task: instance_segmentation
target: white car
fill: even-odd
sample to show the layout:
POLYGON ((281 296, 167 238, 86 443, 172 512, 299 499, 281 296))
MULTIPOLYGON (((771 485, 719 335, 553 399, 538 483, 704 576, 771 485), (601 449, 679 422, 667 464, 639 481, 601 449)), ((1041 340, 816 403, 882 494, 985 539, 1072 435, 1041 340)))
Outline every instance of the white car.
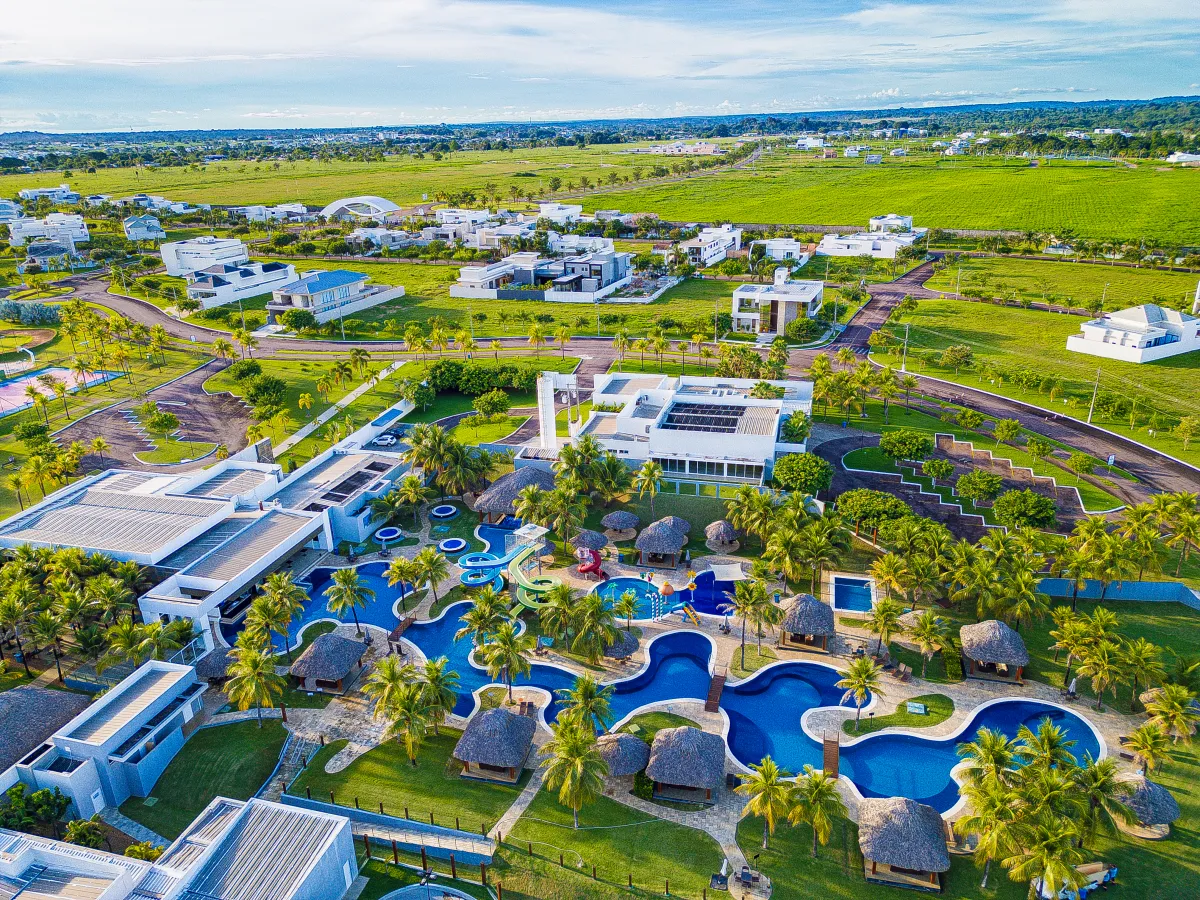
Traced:
POLYGON ((391 447, 397 443, 397 439, 395 435, 389 434, 383 434, 375 439, 373 443, 378 446, 385 447, 391 447))

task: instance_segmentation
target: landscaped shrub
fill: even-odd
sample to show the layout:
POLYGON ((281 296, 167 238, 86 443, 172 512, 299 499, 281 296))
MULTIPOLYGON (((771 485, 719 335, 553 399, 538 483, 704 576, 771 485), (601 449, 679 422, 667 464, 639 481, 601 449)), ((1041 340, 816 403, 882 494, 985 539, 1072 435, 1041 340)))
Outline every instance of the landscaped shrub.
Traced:
POLYGON ((235 380, 240 382, 257 376, 262 373, 262 369, 261 365, 257 360, 249 359, 244 359, 234 362, 227 371, 228 375, 235 380))
POLYGON ((24 301, 2 300, 0 304, 0 320, 32 326, 57 325, 61 319, 58 307, 36 301, 24 301))
POLYGON ((785 489, 813 495, 830 487, 833 476, 833 468, 829 462, 812 453, 787 454, 775 462, 774 478, 785 489))
POLYGON ((864 488, 856 488, 841 494, 837 500, 837 510, 848 520, 860 526, 875 527, 886 521, 910 517, 914 515, 913 511, 903 500, 887 492, 864 488))
POLYGON ((882 452, 894 460, 902 459, 919 461, 924 459, 934 451, 934 438, 929 433, 909 430, 896 430, 883 434, 880 441, 880 448, 882 452))
POLYGON ((983 500, 993 500, 999 493, 1003 485, 1003 480, 999 474, 977 469, 966 473, 959 477, 955 485, 956 492, 960 497, 975 502, 983 500))
POLYGON ((1000 495, 994 503, 993 510, 996 519, 999 523, 1011 528, 1026 526, 1037 528, 1048 528, 1055 524, 1056 505, 1054 500, 1028 489, 1012 490, 1000 495))
POLYGON ((787 324, 785 328, 785 337, 791 342, 807 342, 816 339, 824 330, 824 325, 816 320, 805 317, 795 319, 787 324))
POLYGON ((317 328, 318 322, 315 316, 311 311, 302 309, 292 309, 284 312, 279 318, 280 322, 286 327, 297 332, 317 328))
POLYGON ((266 374, 255 375, 250 381, 246 396, 247 401, 257 408, 277 407, 283 404, 287 390, 287 382, 277 376, 266 374))

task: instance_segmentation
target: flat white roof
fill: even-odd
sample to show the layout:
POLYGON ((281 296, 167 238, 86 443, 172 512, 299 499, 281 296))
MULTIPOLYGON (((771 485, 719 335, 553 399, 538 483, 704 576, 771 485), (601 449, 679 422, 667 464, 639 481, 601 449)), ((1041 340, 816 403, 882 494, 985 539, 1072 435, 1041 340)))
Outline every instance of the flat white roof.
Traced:
POLYGON ((192 667, 149 663, 120 684, 111 692, 86 710, 61 734, 65 738, 99 746, 140 715, 181 681, 192 678, 192 667))

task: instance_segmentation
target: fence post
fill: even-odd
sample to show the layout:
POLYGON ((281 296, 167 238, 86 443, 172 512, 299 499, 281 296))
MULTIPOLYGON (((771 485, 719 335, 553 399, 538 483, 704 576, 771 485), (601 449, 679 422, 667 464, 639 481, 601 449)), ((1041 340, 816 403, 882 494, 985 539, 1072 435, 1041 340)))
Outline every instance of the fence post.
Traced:
POLYGON ((596 867, 594 863, 592 866, 592 876, 593 880, 597 880, 597 876, 596 867))
POLYGON ((369 835, 364 833, 363 837, 364 847, 368 861, 371 857, 371 853, 369 839, 369 835))
POLYGON ((393 863, 398 866, 398 850, 396 841, 392 838, 391 843, 393 854, 393 863))
POLYGON ((359 799, 356 795, 354 798, 354 805, 356 810, 360 808, 359 803, 359 799))
POLYGON ((459 817, 457 815, 455 818, 455 829, 457 830, 461 830, 460 825, 459 817))
POLYGON ((502 883, 497 883, 497 900, 503 900, 503 888, 502 883))
POLYGON ((564 855, 561 851, 560 854, 560 867, 565 867, 564 859, 564 855))
POLYGON ((434 814, 432 810, 430 810, 430 823, 431 825, 435 825, 434 816, 434 814))
POLYGON ((632 873, 631 875, 631 871, 628 875, 628 885, 629 889, 633 889, 632 873))
POLYGON ((456 864, 453 852, 449 854, 450 867, 451 869, 451 877, 457 880, 456 864))
POLYGON ((306 798, 310 800, 312 799, 311 788, 310 786, 306 786, 305 790, 306 792, 306 798))
POLYGON ((481 835, 485 837, 487 836, 487 830, 485 822, 481 822, 481 835))
POLYGON ((329 790, 330 801, 331 805, 337 805, 336 802, 333 790, 329 790))
POLYGON ((382 801, 380 801, 379 804, 379 813, 384 816, 384 805, 382 801))
POLYGON ((404 808, 404 817, 407 821, 410 817, 409 814, 409 810, 407 805, 405 805, 404 808))
POLYGON ((421 850, 422 871, 428 871, 429 869, 427 862, 427 857, 426 848, 423 844, 420 849, 421 850))
POLYGON ((665 881, 665 895, 669 897, 670 896, 669 881, 668 877, 665 881))
POLYGON ((480 866, 481 878, 481 882, 483 886, 487 886, 487 867, 485 863, 481 861, 480 866))
POLYGON ((532 845, 532 841, 528 842, 528 854, 531 858, 533 856, 532 845))

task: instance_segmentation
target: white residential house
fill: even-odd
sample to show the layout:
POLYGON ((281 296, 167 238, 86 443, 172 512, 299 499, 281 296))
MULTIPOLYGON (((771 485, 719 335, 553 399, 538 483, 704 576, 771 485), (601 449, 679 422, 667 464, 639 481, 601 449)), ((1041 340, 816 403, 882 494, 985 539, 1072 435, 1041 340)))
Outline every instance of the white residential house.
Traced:
POLYGON ((872 218, 869 231, 845 235, 825 234, 815 251, 817 256, 855 256, 868 255, 878 259, 895 259, 899 250, 904 247, 911 247, 928 232, 926 228, 911 228, 911 217, 891 214, 872 218), (896 229, 907 226, 907 231, 896 229))
POLYGON ((266 294, 296 279, 295 266, 278 262, 245 262, 238 264, 222 263, 188 274, 187 296, 199 301, 203 308, 207 309, 266 294))
POLYGON ((165 239, 166 233, 157 218, 148 214, 129 216, 123 220, 123 229, 127 239, 133 241, 160 241, 165 239))
POLYGON ((90 208, 99 208, 111 202, 111 196, 103 194, 93 194, 83 198, 84 203, 90 208))
POLYGON ((182 214, 197 209, 211 209, 211 205, 205 204, 194 207, 184 201, 172 201, 162 196, 140 193, 112 201, 118 206, 138 206, 153 211, 164 211, 176 214, 182 214))
POLYGON ((1080 325, 1080 334, 1068 336, 1066 344, 1068 350, 1106 358, 1135 363, 1152 362, 1200 349, 1200 318, 1153 304, 1145 304, 1106 314, 1080 325))
POLYGON ((869 221, 869 232, 911 232, 913 228, 913 218, 892 213, 873 217, 869 221))
POLYGON ((795 145, 795 149, 800 150, 810 150, 823 149, 826 145, 825 141, 822 137, 805 136, 797 139, 795 145))
POLYGON ((464 222, 446 223, 423 227, 420 233, 420 239, 424 244, 435 240, 439 240, 449 243, 461 243, 466 241, 474 226, 464 222))
POLYGON ((781 261, 792 261, 795 266, 802 266, 810 260, 808 245, 793 238, 771 238, 752 242, 751 247, 763 245, 765 254, 770 259, 781 261))
POLYGON ((18 274, 40 271, 44 272, 74 270, 75 267, 85 265, 86 261, 76 250, 73 243, 68 240, 58 241, 34 240, 26 245, 26 257, 17 267, 18 274))
POLYGON ((245 245, 239 239, 205 236, 183 241, 164 243, 160 246, 159 251, 168 275, 180 277, 217 265, 239 265, 248 261, 249 257, 245 245))
POLYGON ((438 208, 435 212, 436 221, 440 224, 456 224, 479 225, 488 221, 494 217, 488 209, 438 208))
POLYGON ((67 182, 55 187, 20 189, 17 194, 21 200, 34 201, 44 198, 49 200, 53 203, 77 203, 80 199, 80 195, 71 189, 67 182))
POLYGON ((883 158, 881 154, 868 154, 865 159, 865 164, 870 165, 876 165, 881 164, 883 158))
POLYGON ((857 147, 846 147, 843 151, 843 158, 856 158, 861 154, 857 147))
POLYGON ((303 309, 313 313, 320 324, 405 296, 403 286, 377 285, 368 286, 369 275, 345 270, 309 271, 273 290, 272 299, 267 305, 268 319, 273 322, 286 311, 293 309, 303 309))
POLYGON ((24 215, 22 206, 18 203, 14 201, 6 199, 0 199, 0 224, 8 224, 24 215))
MULTIPOLYGON (((588 433, 633 468, 652 458, 662 466, 666 478, 760 484, 769 476, 777 456, 803 451, 806 445, 784 443, 781 433, 783 421, 796 412, 811 416, 812 384, 806 381, 773 381, 769 384, 783 389, 781 399, 751 398, 755 380, 712 377, 624 374, 620 372, 594 376, 594 404, 619 411, 592 411, 580 427, 572 427, 571 441, 588 433)), ((538 384, 540 439, 542 447, 557 447, 553 400, 555 389, 564 389, 575 377, 542 372, 538 384)))
POLYGON ((1181 151, 1176 151, 1167 156, 1166 161, 1173 163, 1196 163, 1200 162, 1200 154, 1181 151))
POLYGON ((527 240, 533 238, 536 232, 536 223, 532 221, 524 222, 511 222, 500 224, 486 224, 477 226, 462 240, 465 246, 473 249, 490 250, 501 249, 506 241, 527 240))
POLYGON ((679 246, 687 255, 690 263, 699 269, 719 263, 727 258, 728 254, 741 249, 742 230, 727 224, 713 228, 703 228, 695 238, 682 242, 679 246))
POLYGON ((907 152, 906 148, 900 147, 899 148, 895 148, 889 151, 889 156, 894 157, 903 157, 907 156, 907 152))
POLYGON ((732 302, 732 327, 735 332, 768 335, 783 334, 788 324, 799 318, 814 318, 823 305, 824 282, 817 280, 790 280, 788 267, 781 267, 775 270, 773 284, 741 284, 734 290, 732 302))
POLYGON ((559 225, 565 225, 581 219, 583 215, 583 205, 571 204, 564 204, 556 202, 544 202, 539 205, 538 219, 547 219, 559 225))
POLYGON ((391 250, 400 249, 415 243, 416 238, 405 231, 385 228, 386 227, 362 227, 354 230, 348 237, 350 243, 371 244, 374 248, 391 250))
POLYGON ((232 208, 230 212, 243 216, 250 222, 262 223, 269 222, 302 221, 308 219, 309 215, 307 207, 301 203, 285 203, 274 206, 254 205, 232 208))
POLYGON ((633 254, 608 251, 594 252, 556 260, 544 259, 536 251, 513 253, 499 262, 483 266, 469 266, 461 268, 457 283, 450 287, 450 296, 459 298, 547 300, 553 302, 593 302, 608 296, 626 286, 632 278, 631 265, 633 254))
POLYGON ((81 215, 57 213, 50 213, 43 218, 23 218, 12 221, 9 225, 10 236, 9 240, 10 246, 21 246, 31 240, 45 240, 70 245, 73 249, 76 244, 89 242, 90 238, 87 224, 81 215))
POLYGON ((547 232, 549 251, 556 254, 573 254, 599 252, 611 252, 615 249, 613 240, 605 237, 573 234, 559 234, 555 232, 547 232))

